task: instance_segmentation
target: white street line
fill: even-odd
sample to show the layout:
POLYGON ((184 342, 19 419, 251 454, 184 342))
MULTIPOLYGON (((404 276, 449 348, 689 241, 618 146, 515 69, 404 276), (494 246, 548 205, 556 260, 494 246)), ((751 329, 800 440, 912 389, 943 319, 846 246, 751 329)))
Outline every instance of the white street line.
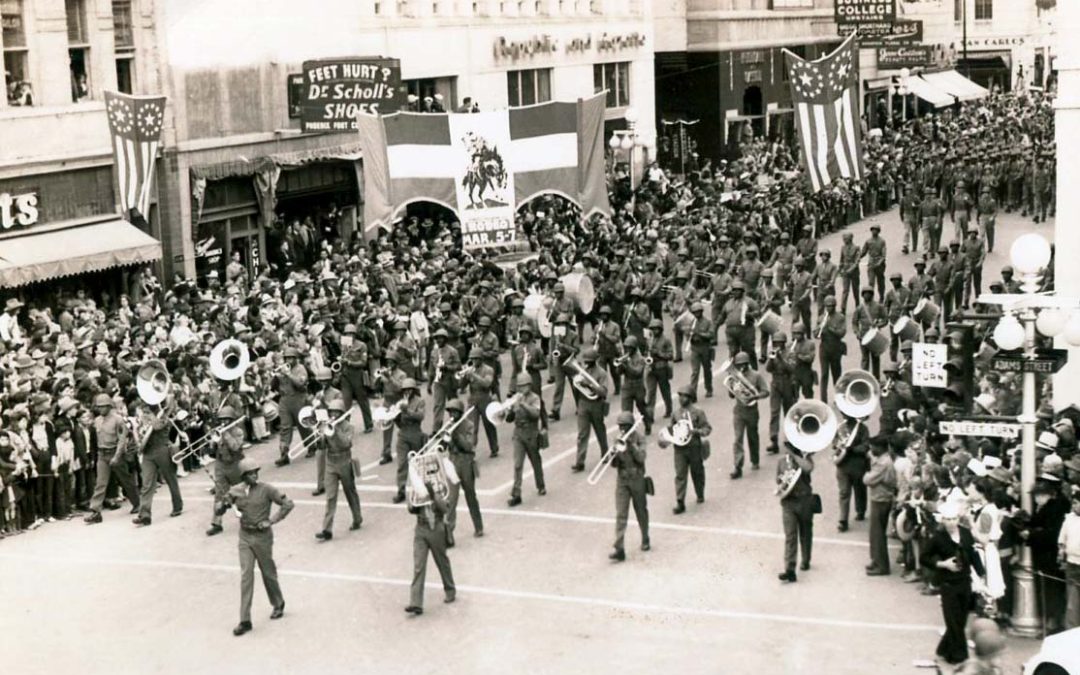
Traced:
MULTIPOLYGON (((681 616, 760 621, 776 623, 903 632, 938 632, 938 625, 891 623, 743 611, 715 608, 682 607, 584 596, 564 595, 458 584, 457 591, 479 595, 625 610, 645 614, 669 614, 681 616)), ((178 569, 219 572, 235 574, 239 571, 236 566, 170 561, 66 557, 57 559, 0 553, 0 559, 15 560, 34 563, 52 562, 78 566, 89 565, 138 567, 157 569, 178 569)), ((300 570, 289 570, 278 567, 279 576, 401 587, 410 586, 410 580, 363 575, 300 570)), ((440 590, 442 584, 433 582, 424 586, 433 590, 440 590)))

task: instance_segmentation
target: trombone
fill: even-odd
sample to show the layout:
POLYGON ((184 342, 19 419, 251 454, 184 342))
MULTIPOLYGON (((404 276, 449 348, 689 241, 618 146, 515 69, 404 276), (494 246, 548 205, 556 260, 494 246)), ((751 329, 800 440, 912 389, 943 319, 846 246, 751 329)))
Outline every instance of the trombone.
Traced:
MULTIPOLYGON (((216 427, 205 435, 204 437, 173 454, 172 461, 178 464, 191 456, 201 453, 206 446, 220 443, 224 433, 230 430, 246 420, 247 416, 243 416, 226 424, 216 427)), ((207 458, 210 461, 204 461, 200 457, 200 463, 205 466, 214 460, 207 458)))
POLYGON ((635 418, 635 422, 613 445, 601 459, 588 476, 587 483, 591 486, 597 485, 618 454, 626 451, 626 442, 635 431, 641 422, 641 418, 635 418))
POLYGON ((325 408, 316 409, 311 406, 306 406, 300 410, 297 420, 299 425, 313 432, 310 437, 290 449, 288 456, 290 460, 296 459, 323 438, 328 438, 333 435, 338 424, 351 417, 348 411, 331 421, 326 414, 325 408))

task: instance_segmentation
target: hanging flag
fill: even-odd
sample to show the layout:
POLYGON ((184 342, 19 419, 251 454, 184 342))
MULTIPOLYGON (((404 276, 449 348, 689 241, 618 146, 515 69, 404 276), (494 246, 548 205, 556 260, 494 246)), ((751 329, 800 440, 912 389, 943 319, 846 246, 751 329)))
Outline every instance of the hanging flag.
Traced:
POLYGON ((861 179, 864 173, 859 106, 859 71, 856 44, 857 33, 853 33, 834 52, 815 61, 807 61, 786 49, 788 72, 801 148, 801 162, 816 193, 839 178, 861 179))
POLYGON ((514 213, 519 205, 547 192, 561 195, 580 206, 584 216, 610 212, 604 175, 603 95, 575 102, 551 102, 506 110, 476 113, 422 114, 403 112, 380 116, 360 114, 358 126, 364 161, 364 217, 366 234, 371 237, 378 225, 388 226, 398 211, 411 202, 428 201, 440 204, 457 213, 466 249, 508 245, 515 241, 514 213))
POLYGON ((147 218, 152 190, 155 166, 161 135, 166 96, 132 96, 106 90, 105 96, 108 121, 112 137, 117 183, 119 189, 121 212, 130 219, 134 217, 147 218), (132 214, 133 209, 138 215, 132 214))

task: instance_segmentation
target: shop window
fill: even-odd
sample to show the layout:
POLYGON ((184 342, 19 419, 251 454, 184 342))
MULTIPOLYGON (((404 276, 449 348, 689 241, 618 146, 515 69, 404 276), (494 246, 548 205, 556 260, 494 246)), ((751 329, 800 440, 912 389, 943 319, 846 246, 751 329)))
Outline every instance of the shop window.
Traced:
POLYGON ((134 35, 131 0, 112 0, 114 36, 114 49, 117 80, 117 87, 120 92, 130 94, 134 93, 134 79, 135 71, 134 60, 135 54, 134 35))
POLYGON ((90 53, 85 0, 65 0, 69 53, 69 64, 72 98, 73 102, 79 102, 90 98, 90 53))
POLYGON ((967 0, 954 0, 954 21, 959 22, 962 20, 964 12, 964 4, 967 0))
POLYGON ((6 91, 7 104, 13 106, 26 106, 33 105, 33 93, 29 75, 29 63, 23 12, 24 0, 0 0, 0 24, 2 24, 2 39, 0 43, 3 49, 4 73, 3 83, 6 91))
POLYGON ((812 9, 814 6, 814 0, 770 0, 770 9, 812 9))
POLYGON ((507 72, 508 102, 510 106, 522 106, 545 102, 551 100, 551 77, 552 69, 533 69, 527 70, 511 71, 507 72))
POLYGON ((975 11, 975 20, 993 20, 993 0, 975 0, 974 13, 975 11))
POLYGON ((606 107, 611 108, 628 106, 630 102, 630 62, 617 62, 619 63, 594 64, 594 91, 598 93, 606 89, 606 107))
POLYGON ((303 97, 303 91, 304 81, 303 74, 289 74, 287 81, 288 115, 289 119, 296 119, 302 117, 301 104, 303 97))

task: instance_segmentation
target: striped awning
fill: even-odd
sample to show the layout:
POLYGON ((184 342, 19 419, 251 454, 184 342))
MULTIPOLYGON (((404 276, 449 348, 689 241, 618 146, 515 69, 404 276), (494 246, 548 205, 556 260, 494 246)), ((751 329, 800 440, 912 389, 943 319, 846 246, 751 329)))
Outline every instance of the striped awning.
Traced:
POLYGON ((154 261, 162 257, 162 248, 160 242, 125 220, 118 219, 109 221, 38 232, 31 231, 25 235, 0 239, 0 287, 16 287, 45 280, 154 261))

